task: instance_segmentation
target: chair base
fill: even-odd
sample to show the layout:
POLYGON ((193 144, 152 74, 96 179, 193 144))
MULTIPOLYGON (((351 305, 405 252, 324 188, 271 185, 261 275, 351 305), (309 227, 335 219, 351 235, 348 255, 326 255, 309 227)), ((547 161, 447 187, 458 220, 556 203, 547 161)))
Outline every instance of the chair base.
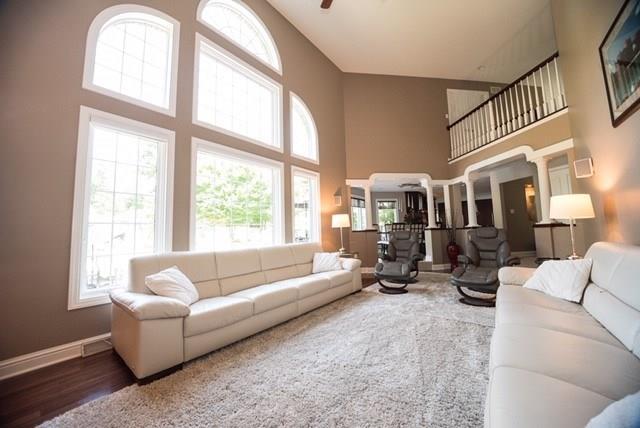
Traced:
POLYGON ((494 294, 492 297, 487 298, 483 298, 472 296, 464 292, 460 286, 456 287, 458 291, 463 297, 460 298, 459 301, 460 302, 467 305, 481 307, 495 307, 496 298, 494 294))
POLYGON ((406 281, 399 282, 399 280, 389 281, 392 282, 402 284, 402 286, 398 287, 390 287, 384 284, 379 278, 378 282, 381 287, 378 291, 381 293, 391 295, 404 294, 408 292, 406 288, 410 282, 408 280, 406 281))

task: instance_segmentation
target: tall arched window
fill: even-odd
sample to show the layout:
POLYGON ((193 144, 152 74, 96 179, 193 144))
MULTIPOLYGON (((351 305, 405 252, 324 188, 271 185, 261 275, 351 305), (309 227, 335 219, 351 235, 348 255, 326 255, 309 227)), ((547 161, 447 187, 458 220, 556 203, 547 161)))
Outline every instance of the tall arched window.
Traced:
POLYGON ((292 155, 315 163, 319 163, 318 145, 318 139, 316 127, 310 111, 303 101, 295 94, 291 92, 290 101, 291 123, 291 147, 292 155))
POLYGON ((222 35, 279 73, 283 72, 278 52, 273 39, 264 24, 256 14, 240 0, 202 0, 198 8, 197 19, 208 27, 222 35))
POLYGON ((87 41, 83 87, 161 112, 175 115, 175 93, 179 36, 179 23, 169 16, 151 8, 135 5, 119 5, 104 10, 94 20, 89 30, 87 41))

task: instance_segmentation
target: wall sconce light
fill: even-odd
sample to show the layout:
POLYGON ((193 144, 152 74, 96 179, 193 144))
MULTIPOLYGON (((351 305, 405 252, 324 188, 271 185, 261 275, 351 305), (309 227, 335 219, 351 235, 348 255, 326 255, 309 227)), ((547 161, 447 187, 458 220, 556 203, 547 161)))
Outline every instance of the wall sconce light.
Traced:
POLYGON ((334 194, 334 201, 336 206, 341 206, 342 204, 342 188, 338 188, 336 192, 334 194))

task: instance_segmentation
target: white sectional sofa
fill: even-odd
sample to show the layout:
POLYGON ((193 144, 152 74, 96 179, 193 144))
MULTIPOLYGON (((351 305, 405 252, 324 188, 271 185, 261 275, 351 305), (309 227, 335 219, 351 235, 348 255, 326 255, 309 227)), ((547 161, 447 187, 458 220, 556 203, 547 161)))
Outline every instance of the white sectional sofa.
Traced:
POLYGON ((611 403, 640 390, 640 247, 599 242, 590 247, 585 257, 593 259, 591 276, 581 304, 576 304, 521 287, 535 269, 512 267, 500 269, 499 276, 501 285, 498 291, 496 310, 496 327, 492 338, 490 362, 490 380, 485 413, 485 426, 494 428, 531 427, 559 428, 584 427, 589 420, 611 403))
POLYGON ((212 351, 285 321, 342 297, 361 290, 362 285, 359 259, 342 259, 342 270, 312 274, 312 262, 314 253, 323 251, 319 244, 291 244, 267 248, 216 252, 177 252, 131 259, 129 285, 127 290, 114 291, 111 295, 112 305, 112 340, 114 348, 138 378, 144 378, 212 351), (177 300, 152 294, 145 286, 145 277, 175 265, 195 284, 201 299, 189 306, 177 300))

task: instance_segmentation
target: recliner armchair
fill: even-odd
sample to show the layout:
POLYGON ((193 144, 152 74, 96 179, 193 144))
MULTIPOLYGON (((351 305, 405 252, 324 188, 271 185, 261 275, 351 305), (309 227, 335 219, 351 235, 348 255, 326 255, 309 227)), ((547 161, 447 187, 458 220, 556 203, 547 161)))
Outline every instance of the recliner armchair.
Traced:
POLYGON ((510 247, 503 230, 499 230, 494 227, 484 227, 467 231, 467 239, 465 243, 465 254, 458 257, 458 261, 463 264, 452 271, 451 282, 462 296, 460 302, 476 306, 495 306, 495 296, 498 286, 498 270, 502 267, 520 264, 520 258, 511 255, 510 247), (487 298, 472 296, 466 293, 463 288, 476 292, 492 295, 487 298))
POLYGON ((406 288, 408 284, 416 282, 415 278, 418 274, 418 261, 422 259, 423 255, 419 253, 419 241, 417 233, 409 231, 396 231, 391 233, 388 247, 388 251, 380 263, 376 263, 374 275, 381 287, 380 292, 387 294, 401 294, 407 292, 406 288))

